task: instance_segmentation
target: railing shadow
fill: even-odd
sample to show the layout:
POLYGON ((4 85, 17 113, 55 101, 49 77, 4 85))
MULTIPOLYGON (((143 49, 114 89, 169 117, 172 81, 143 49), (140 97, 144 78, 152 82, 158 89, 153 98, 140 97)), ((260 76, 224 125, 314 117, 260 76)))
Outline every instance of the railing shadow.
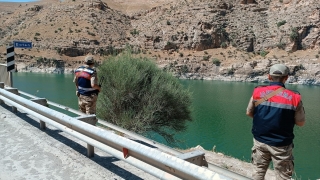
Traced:
MULTIPOLYGON (((82 145, 68 138, 63 135, 63 131, 55 129, 51 129, 47 127, 45 130, 41 130, 40 128, 40 124, 37 120, 30 117, 29 117, 27 113, 25 113, 18 111, 15 115, 23 120, 27 123, 36 128, 40 131, 44 131, 46 134, 58 141, 71 148, 81 154, 85 156, 87 155, 87 148, 82 146, 82 145)), ((94 154, 94 157, 93 157, 89 159, 93 161, 102 167, 106 168, 107 169, 113 173, 123 178, 124 179, 137 180, 141 180, 143 179, 130 172, 112 163, 120 160, 117 158, 111 156, 113 155, 110 155, 110 157, 99 156, 98 154, 94 154)), ((7 110, 11 112, 11 106, 5 104, 1 104, 2 107, 7 110)))

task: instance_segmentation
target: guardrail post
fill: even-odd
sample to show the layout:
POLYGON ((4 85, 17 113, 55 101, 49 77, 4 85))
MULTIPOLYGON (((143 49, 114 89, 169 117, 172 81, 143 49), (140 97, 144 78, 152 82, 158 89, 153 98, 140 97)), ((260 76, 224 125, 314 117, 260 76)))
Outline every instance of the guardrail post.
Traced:
POLYGON ((208 167, 208 164, 204 157, 205 153, 199 150, 195 150, 195 151, 188 152, 180 155, 178 156, 177 157, 184 160, 199 166, 204 166, 208 167))
MULTIPOLYGON (((8 91, 17 95, 20 95, 17 88, 5 87, 4 89, 8 91)), ((12 107, 12 111, 13 113, 17 113, 17 108, 13 106, 12 107)))
MULTIPOLYGON (((3 89, 4 89, 4 82, 0 82, 0 88, 3 89)), ((0 99, 0 104, 3 104, 4 103, 3 100, 0 99)))
POLYGON ((79 120, 95 126, 98 120, 97 121, 96 115, 92 114, 93 115, 84 115, 76 117, 75 118, 79 120))
POLYGON ((44 98, 36 98, 32 99, 29 99, 32 101, 42 105, 48 107, 48 104, 46 99, 44 98))
POLYGON ((91 145, 87 143, 87 156, 90 157, 94 157, 94 146, 91 145))
MULTIPOLYGON (((96 115, 85 115, 81 116, 75 118, 79 120, 95 126, 98 120, 97 121, 96 115)), ((87 144, 87 156, 90 157, 94 157, 94 146, 93 146, 89 144, 87 144)))
POLYGON ((20 95, 17 88, 7 87, 3 88, 8 91, 17 95, 20 95))
MULTIPOLYGON (((48 104, 46 99, 44 98, 35 98, 33 99, 29 99, 32 101, 44 106, 48 107, 48 104)), ((46 125, 45 122, 40 120, 40 128, 41 130, 45 130, 46 129, 46 125)))

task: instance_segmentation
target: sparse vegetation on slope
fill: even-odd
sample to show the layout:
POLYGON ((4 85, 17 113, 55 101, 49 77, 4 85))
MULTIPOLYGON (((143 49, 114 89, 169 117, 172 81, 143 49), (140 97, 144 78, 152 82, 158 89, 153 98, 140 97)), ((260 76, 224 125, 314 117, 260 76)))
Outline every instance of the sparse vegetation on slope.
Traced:
MULTIPOLYGON (((75 1, 69 0, 59 2, 51 0, 44 0, 38 2, 17 4, 1 3, 0 21, 2 25, 0 31, 0 57, 5 57, 5 46, 15 40, 32 41, 34 46, 30 50, 17 49, 16 53, 21 59, 17 58, 17 62, 23 61, 26 66, 32 66, 36 61, 31 57, 40 57, 53 58, 66 62, 63 71, 69 68, 68 72, 79 64, 85 55, 90 54, 101 60, 112 54, 120 52, 129 44, 139 50, 141 55, 150 57, 161 67, 171 70, 177 77, 191 79, 219 79, 245 81, 251 81, 264 80, 260 76, 264 75, 270 64, 280 62, 288 64, 292 70, 294 78, 289 82, 315 84, 319 84, 319 72, 316 70, 320 61, 317 55, 320 43, 319 32, 319 3, 315 0, 306 2, 297 0, 283 1, 268 1, 258 0, 254 1, 222 0, 215 1, 207 0, 161 0, 156 2, 135 0, 119 2, 114 0, 75 1), (293 70, 303 62, 307 68, 297 71, 293 70), (220 62, 212 60, 218 58, 220 62)), ((20 65, 18 70, 29 69, 20 65)))

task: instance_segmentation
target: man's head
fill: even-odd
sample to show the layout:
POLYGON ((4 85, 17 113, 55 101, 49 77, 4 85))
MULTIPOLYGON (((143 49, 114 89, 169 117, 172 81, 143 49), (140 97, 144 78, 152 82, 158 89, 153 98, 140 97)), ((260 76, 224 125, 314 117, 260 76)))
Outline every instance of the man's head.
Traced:
POLYGON ((94 64, 94 60, 92 56, 86 56, 85 60, 85 64, 89 65, 93 65, 94 64))
POLYGON ((283 82, 283 83, 288 79, 289 69, 288 67, 282 64, 276 64, 272 66, 271 67, 269 73, 269 80, 272 80, 274 82, 283 82))

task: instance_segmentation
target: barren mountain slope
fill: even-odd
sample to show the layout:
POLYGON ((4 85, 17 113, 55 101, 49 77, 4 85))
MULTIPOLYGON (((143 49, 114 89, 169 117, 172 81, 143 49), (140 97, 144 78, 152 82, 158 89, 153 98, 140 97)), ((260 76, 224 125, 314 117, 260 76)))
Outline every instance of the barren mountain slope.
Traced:
POLYGON ((312 78, 311 84, 320 84, 319 78, 320 74, 319 66, 320 26, 320 4, 318 0, 285 0, 281 1, 265 0, 153 0, 142 1, 138 0, 92 0, 68 0, 62 1, 44 0, 39 2, 27 3, 1 3, 0 10, 0 60, 4 62, 6 45, 15 40, 32 41, 34 46, 31 50, 16 49, 17 63, 25 63, 19 66, 17 70, 22 70, 25 66, 41 68, 41 62, 47 62, 47 58, 56 63, 48 63, 43 66, 52 66, 58 64, 57 68, 72 68, 80 63, 84 55, 91 54, 99 60, 105 59, 109 55, 123 50, 127 44, 135 47, 141 55, 151 57, 162 67, 172 70, 178 77, 193 79, 217 79, 226 77, 230 80, 251 81, 256 81, 262 78, 257 77, 265 74, 270 65, 277 62, 287 63, 295 77, 292 82, 304 83, 305 78, 312 78))
POLYGON ((249 52, 266 50, 274 48, 286 49, 286 51, 295 51, 301 49, 308 49, 319 48, 319 15, 320 2, 311 0, 271 1, 257 0, 252 3, 247 3, 237 0, 218 0, 214 1, 206 0, 198 1, 182 0, 178 0, 166 6, 160 6, 133 17, 132 25, 140 33, 136 37, 139 45, 148 49, 182 49, 203 50, 222 47, 233 46, 241 50, 249 52))
POLYGON ((104 46, 111 45, 116 46, 125 44, 126 38, 130 28, 130 22, 127 16, 118 11, 110 9, 105 3, 99 2, 83 2, 79 3, 71 1, 72 2, 48 3, 41 5, 31 5, 21 6, 19 11, 16 11, 11 14, 1 16, 1 19, 3 19, 2 38, 0 42, 4 43, 13 40, 22 40, 33 41, 34 47, 40 50, 53 49, 57 50, 60 53, 71 57, 78 56, 77 48, 73 48, 71 51, 67 48, 80 46, 81 47, 86 48, 87 52, 83 52, 86 54, 90 52, 92 46, 104 46))

